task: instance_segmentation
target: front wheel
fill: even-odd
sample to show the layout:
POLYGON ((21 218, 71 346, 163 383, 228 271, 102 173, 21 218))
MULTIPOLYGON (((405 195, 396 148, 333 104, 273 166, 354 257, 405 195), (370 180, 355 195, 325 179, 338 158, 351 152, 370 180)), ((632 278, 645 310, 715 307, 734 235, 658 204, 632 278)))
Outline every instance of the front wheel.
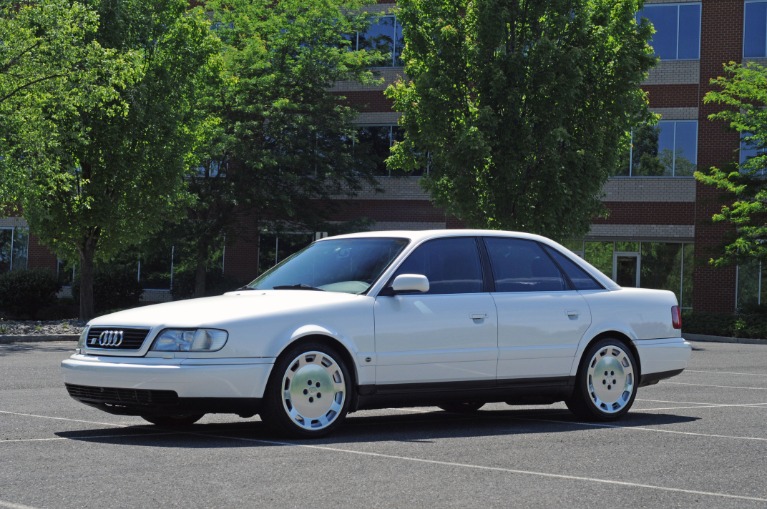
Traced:
POLYGON ((264 396, 264 409, 261 415, 263 421, 275 431, 296 437, 318 437, 328 434, 344 420, 348 410, 351 394, 351 377, 341 357, 335 349, 316 343, 308 343, 292 348, 279 358, 275 366, 264 396))
POLYGON ((587 350, 581 362, 576 380, 576 387, 572 397, 566 400, 567 407, 579 417, 589 420, 606 421, 618 419, 628 412, 636 396, 639 373, 637 364, 631 351, 623 342, 608 338, 598 342, 587 350))

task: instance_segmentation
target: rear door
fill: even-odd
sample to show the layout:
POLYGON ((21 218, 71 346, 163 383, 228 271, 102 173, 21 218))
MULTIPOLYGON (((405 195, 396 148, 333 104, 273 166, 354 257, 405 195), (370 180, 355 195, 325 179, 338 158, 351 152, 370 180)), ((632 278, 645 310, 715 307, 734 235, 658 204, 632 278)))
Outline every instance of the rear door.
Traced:
POLYGON ((486 237, 484 241, 493 271, 494 289, 492 295, 498 311, 498 337, 499 351, 498 380, 523 378, 528 379, 543 379, 569 376, 579 342, 592 320, 586 300, 575 290, 543 246, 533 240, 507 237, 486 237))
POLYGON ((474 381, 495 382, 497 361, 497 317, 493 299, 485 289, 483 270, 480 260, 478 240, 474 237, 455 237, 428 241, 421 245, 404 261, 394 274, 424 274, 430 281, 429 293, 400 294, 389 296, 377 296, 375 306, 375 337, 377 357, 376 380, 377 385, 474 381))

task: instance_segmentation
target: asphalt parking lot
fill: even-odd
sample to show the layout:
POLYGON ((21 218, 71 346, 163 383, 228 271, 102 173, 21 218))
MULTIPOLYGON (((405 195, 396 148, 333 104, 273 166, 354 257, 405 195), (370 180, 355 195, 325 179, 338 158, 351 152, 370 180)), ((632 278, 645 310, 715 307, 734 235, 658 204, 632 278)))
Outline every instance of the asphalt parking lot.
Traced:
POLYGON ((185 432, 170 432, 146 424, 139 418, 108 415, 71 400, 63 387, 58 365, 75 346, 70 342, 0 344, 0 508, 213 507, 403 507, 767 507, 767 345, 695 343, 691 366, 683 375, 640 390, 634 408, 623 421, 602 425, 579 422, 560 404, 542 407, 511 407, 501 404, 488 405, 475 416, 450 415, 435 408, 392 409, 351 413, 344 427, 330 437, 315 441, 289 441, 271 437, 258 420, 211 414, 185 432))

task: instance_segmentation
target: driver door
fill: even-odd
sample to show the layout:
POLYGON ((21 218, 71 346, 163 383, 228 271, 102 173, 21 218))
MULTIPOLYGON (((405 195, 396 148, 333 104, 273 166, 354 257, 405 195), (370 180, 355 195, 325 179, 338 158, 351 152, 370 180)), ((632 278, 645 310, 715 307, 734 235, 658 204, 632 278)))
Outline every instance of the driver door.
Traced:
POLYGON ((421 245, 404 261, 395 274, 422 274, 430 280, 430 290, 426 293, 402 294, 376 297, 375 306, 376 385, 476 381, 495 381, 498 354, 497 335, 497 316, 493 297, 486 291, 477 243, 475 237, 455 237, 428 241, 421 245))

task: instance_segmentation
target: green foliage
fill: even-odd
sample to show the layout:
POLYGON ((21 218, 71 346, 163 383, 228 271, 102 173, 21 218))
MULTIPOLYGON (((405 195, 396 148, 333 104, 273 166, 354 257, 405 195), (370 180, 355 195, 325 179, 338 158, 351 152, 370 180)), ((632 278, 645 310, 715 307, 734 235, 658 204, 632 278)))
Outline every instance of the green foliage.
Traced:
MULTIPOLYGON (((122 266, 118 265, 103 267, 94 274, 93 290, 95 310, 100 313, 139 306, 143 290, 136 276, 135 266, 122 266)), ((72 293, 77 303, 79 300, 80 279, 76 278, 72 285, 72 293)))
POLYGON ((545 1, 497 0, 402 0, 397 3, 406 41, 403 57, 408 78, 389 88, 386 95, 393 99, 406 131, 405 141, 395 146, 389 164, 409 171, 423 165, 423 158, 431 156, 430 176, 423 181, 437 203, 474 226, 527 230, 562 239, 585 233, 592 218, 603 211, 600 201, 601 186, 617 165, 618 151, 630 128, 648 117, 645 94, 638 88, 655 59, 647 43, 652 30, 647 22, 635 23, 635 14, 643 2, 636 0, 565 0, 545 1))
POLYGON ((90 288, 94 260, 107 260, 157 231, 166 219, 181 215, 188 200, 183 175, 187 172, 206 114, 195 106, 205 82, 214 74, 220 46, 201 7, 190 10, 187 0, 160 0, 148 3, 141 0, 89 0, 75 5, 63 0, 43 0, 5 9, 3 15, 14 22, 2 29, 13 50, 0 65, 12 66, 15 72, 6 74, 1 88, 16 91, 3 104, 1 149, 5 198, 19 204, 36 235, 62 259, 78 262, 83 281, 81 319, 92 315, 90 288), (67 64, 77 64, 33 87, 38 75, 36 60, 53 61, 47 52, 34 58, 22 48, 55 48, 67 64), (58 15, 64 15, 70 31, 63 34, 58 15))
POLYGON ((370 67, 381 59, 377 52, 351 50, 347 36, 364 27, 368 19, 360 9, 367 3, 359 0, 213 0, 206 5, 214 17, 215 34, 223 45, 223 64, 218 79, 206 89, 205 97, 197 104, 215 119, 206 123, 203 141, 195 148, 200 170, 187 178, 195 200, 187 209, 185 222, 166 231, 183 255, 194 258, 202 271, 213 250, 226 240, 231 241, 242 231, 241 219, 247 214, 249 230, 277 220, 286 228, 304 230, 323 220, 332 210, 324 200, 332 196, 354 194, 365 184, 373 184, 372 169, 361 167, 352 142, 355 136, 356 110, 330 89, 339 81, 370 84, 376 82, 370 67))
POLYGON ((34 318, 39 310, 54 303, 60 286, 56 278, 49 270, 20 270, 5 273, 0 275, 0 309, 4 310, 10 317, 19 318, 34 318))
POLYGON ((746 338, 767 339, 767 314, 762 313, 734 314, 685 313, 683 317, 683 333, 701 334, 730 337, 746 338))
POLYGON ((728 123, 731 128, 741 134, 742 140, 762 153, 740 164, 734 162, 722 168, 713 167, 707 172, 697 171, 694 176, 701 182, 724 190, 732 202, 722 207, 721 211, 713 216, 713 222, 728 222, 735 226, 737 233, 735 238, 725 246, 721 255, 710 262, 718 266, 749 259, 767 259, 767 224, 763 221, 767 210, 767 181, 762 174, 767 165, 767 87, 767 68, 751 61, 742 66, 733 62, 724 65, 725 75, 711 80, 717 89, 707 92, 703 102, 723 105, 725 109, 709 116, 709 120, 720 120, 728 123))

